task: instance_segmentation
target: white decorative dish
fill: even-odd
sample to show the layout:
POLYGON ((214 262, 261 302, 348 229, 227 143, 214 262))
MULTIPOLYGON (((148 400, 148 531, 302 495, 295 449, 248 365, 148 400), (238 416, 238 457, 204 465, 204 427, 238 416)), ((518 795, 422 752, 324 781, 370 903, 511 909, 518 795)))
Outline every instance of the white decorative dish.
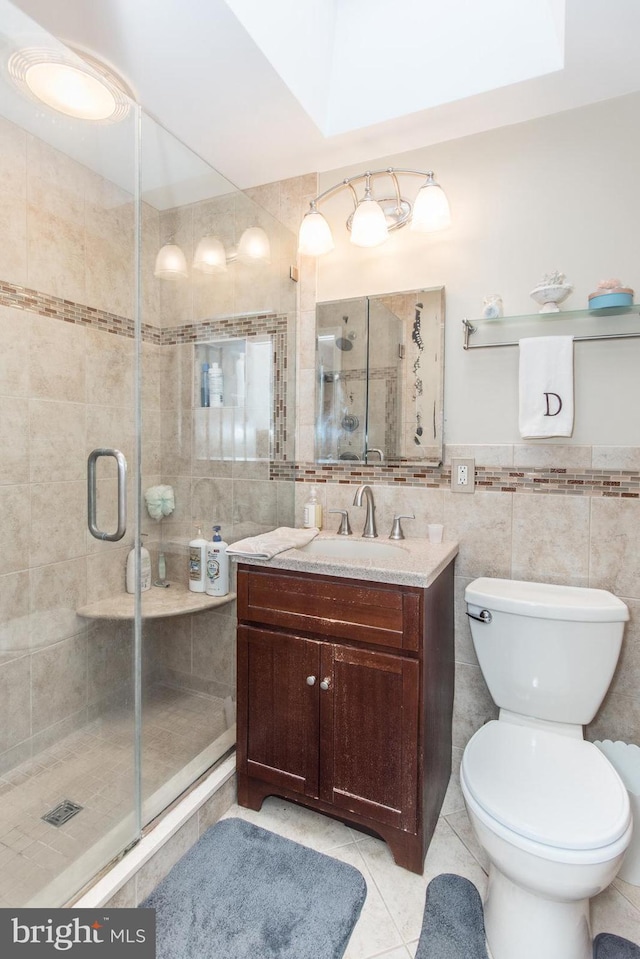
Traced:
POLYGON ((540 313, 559 312, 559 306, 573 291, 573 286, 570 284, 562 284, 560 285, 542 285, 535 288, 531 291, 530 295, 537 303, 541 305, 540 313))

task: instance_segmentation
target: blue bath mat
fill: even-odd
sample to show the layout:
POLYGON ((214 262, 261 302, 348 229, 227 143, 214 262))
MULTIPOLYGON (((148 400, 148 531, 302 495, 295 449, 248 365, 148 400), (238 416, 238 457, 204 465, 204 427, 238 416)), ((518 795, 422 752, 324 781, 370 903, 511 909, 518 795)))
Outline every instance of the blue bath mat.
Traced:
POLYGON ((468 880, 455 874, 442 874, 432 879, 427 888, 423 924, 415 959, 487 959, 482 901, 476 887, 468 880))
POLYGON ((597 935, 594 941, 594 959, 640 959, 640 946, 637 945, 621 937, 607 933, 602 933, 597 935))
MULTIPOLYGON (((428 884, 422 929, 415 959, 487 959, 482 901, 476 888, 468 879, 452 874, 440 874, 428 884)), ((640 959, 640 947, 625 939, 609 933, 602 933, 596 936, 593 945, 593 959, 640 959)))
POLYGON ((176 865, 140 906, 156 908, 157 940, 157 959, 341 959, 366 897, 366 883, 360 872, 348 865, 237 818, 230 818, 219 822, 209 829, 176 865))

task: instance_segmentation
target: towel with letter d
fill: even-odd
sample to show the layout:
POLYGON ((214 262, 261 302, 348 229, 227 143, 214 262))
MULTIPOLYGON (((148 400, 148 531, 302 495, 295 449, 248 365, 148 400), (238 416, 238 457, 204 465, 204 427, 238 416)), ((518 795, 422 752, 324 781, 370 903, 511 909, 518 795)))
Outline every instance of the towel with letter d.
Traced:
POLYGON ((520 339, 519 384, 519 427, 522 438, 544 438, 556 436, 571 436, 573 431, 574 410, 573 357, 573 336, 551 336, 520 339))

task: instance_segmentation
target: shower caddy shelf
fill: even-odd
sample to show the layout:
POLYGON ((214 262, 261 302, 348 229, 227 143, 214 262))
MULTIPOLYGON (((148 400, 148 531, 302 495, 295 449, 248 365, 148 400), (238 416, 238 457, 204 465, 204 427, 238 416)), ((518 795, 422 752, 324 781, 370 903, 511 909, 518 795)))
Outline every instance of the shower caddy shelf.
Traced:
MULTIPOLYGON (((230 592, 222 597, 215 597, 200 593, 196 593, 177 583, 170 583, 169 588, 153 586, 142 594, 142 617, 146 620, 191 614, 225 605, 236 599, 236 592, 230 592)), ((130 620, 134 619, 134 594, 122 593, 76 609, 77 615, 87 619, 130 620)))
POLYGON ((626 308, 612 308, 593 311, 587 309, 543 314, 539 313, 490 319, 463 320, 463 350, 508 346, 518 346, 518 341, 521 337, 551 335, 573 335, 576 342, 581 341, 633 338, 640 337, 640 323, 638 319, 640 303, 626 308), (617 322, 608 323, 606 332, 599 332, 602 328, 601 321, 605 318, 616 318, 617 322), (471 342, 472 337, 478 338, 479 342, 471 342))

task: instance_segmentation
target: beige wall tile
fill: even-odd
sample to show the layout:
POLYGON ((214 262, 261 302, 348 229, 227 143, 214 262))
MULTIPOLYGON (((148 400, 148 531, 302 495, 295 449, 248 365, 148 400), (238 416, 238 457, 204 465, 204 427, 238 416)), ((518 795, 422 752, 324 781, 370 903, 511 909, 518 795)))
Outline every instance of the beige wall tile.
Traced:
POLYGON ((575 446, 564 444, 521 445, 517 444, 513 448, 513 465, 517 467, 532 468, 538 467, 545 468, 561 466, 570 469, 583 469, 591 467, 591 446, 575 446))
POLYGON ((213 611, 209 613, 204 613, 193 618, 193 671, 202 678, 211 679, 235 689, 236 622, 227 615, 218 615, 213 611))
POLYGON ((31 706, 30 687, 30 661, 28 657, 24 657, 0 665, 0 754, 28 739, 31 731, 31 719, 30 710, 31 706))
POLYGON ((34 567, 59 562, 84 555, 86 550, 86 481, 37 484, 31 486, 31 518, 29 530, 29 564, 34 567))
POLYGON ((25 311, 0 306, 0 392, 6 396, 27 396, 29 391, 29 351, 31 315, 25 311))
POLYGON ((453 716, 453 729, 452 740, 455 747, 464 748, 472 734, 489 720, 497 718, 498 710, 491 697, 479 666, 457 663, 453 716))
POLYGON ((31 618, 31 646, 35 648, 49 645, 78 634, 87 623, 76 615, 76 610, 86 604, 86 563, 83 557, 63 562, 34 568, 30 572, 29 607, 31 618))
POLYGON ((81 327, 61 322, 58 320, 31 314, 29 363, 31 396, 36 398, 84 403, 86 399, 85 388, 86 356, 86 331, 81 327))
POLYGON ((620 597, 640 598, 640 538, 638 534, 638 522, 640 515, 638 501, 613 498, 591 498, 590 584, 598 588, 608 589, 620 597))
POLYGON ((557 582, 578 586, 587 586, 589 555, 589 499, 585 497, 544 494, 522 494, 513 496, 513 547, 512 574, 514 579, 548 582, 557 582))
POLYGON ((85 439, 86 433, 86 408, 84 404, 32 399, 28 403, 29 426, 27 433, 30 446, 30 479, 32 483, 71 481, 83 479, 86 475, 85 439))
POLYGON ((23 398, 9 397, 0 396, 0 449, 2 453, 0 457, 0 484, 21 484, 29 481, 30 450, 29 445, 29 414, 28 407, 23 398))
POLYGON ((21 571, 0 576, 0 660, 3 661, 20 656, 29 648, 30 642, 29 595, 29 571, 21 571))
POLYGON ((512 499, 511 494, 497 494, 478 491, 470 495, 444 491, 444 525, 447 539, 460 541, 460 550, 455 564, 458 576, 488 576, 509 577, 511 573, 512 499))
POLYGON ((32 682, 31 692, 32 698, 32 730, 35 734, 73 714, 87 705, 87 644, 86 633, 79 635, 34 653, 31 658, 32 682))
POLYGON ((31 542, 31 531, 30 526, 31 510, 30 491, 28 486, 7 486, 0 488, 0 541, 2 545, 0 552, 0 574, 20 570, 27 569, 29 565, 29 554, 31 542))

